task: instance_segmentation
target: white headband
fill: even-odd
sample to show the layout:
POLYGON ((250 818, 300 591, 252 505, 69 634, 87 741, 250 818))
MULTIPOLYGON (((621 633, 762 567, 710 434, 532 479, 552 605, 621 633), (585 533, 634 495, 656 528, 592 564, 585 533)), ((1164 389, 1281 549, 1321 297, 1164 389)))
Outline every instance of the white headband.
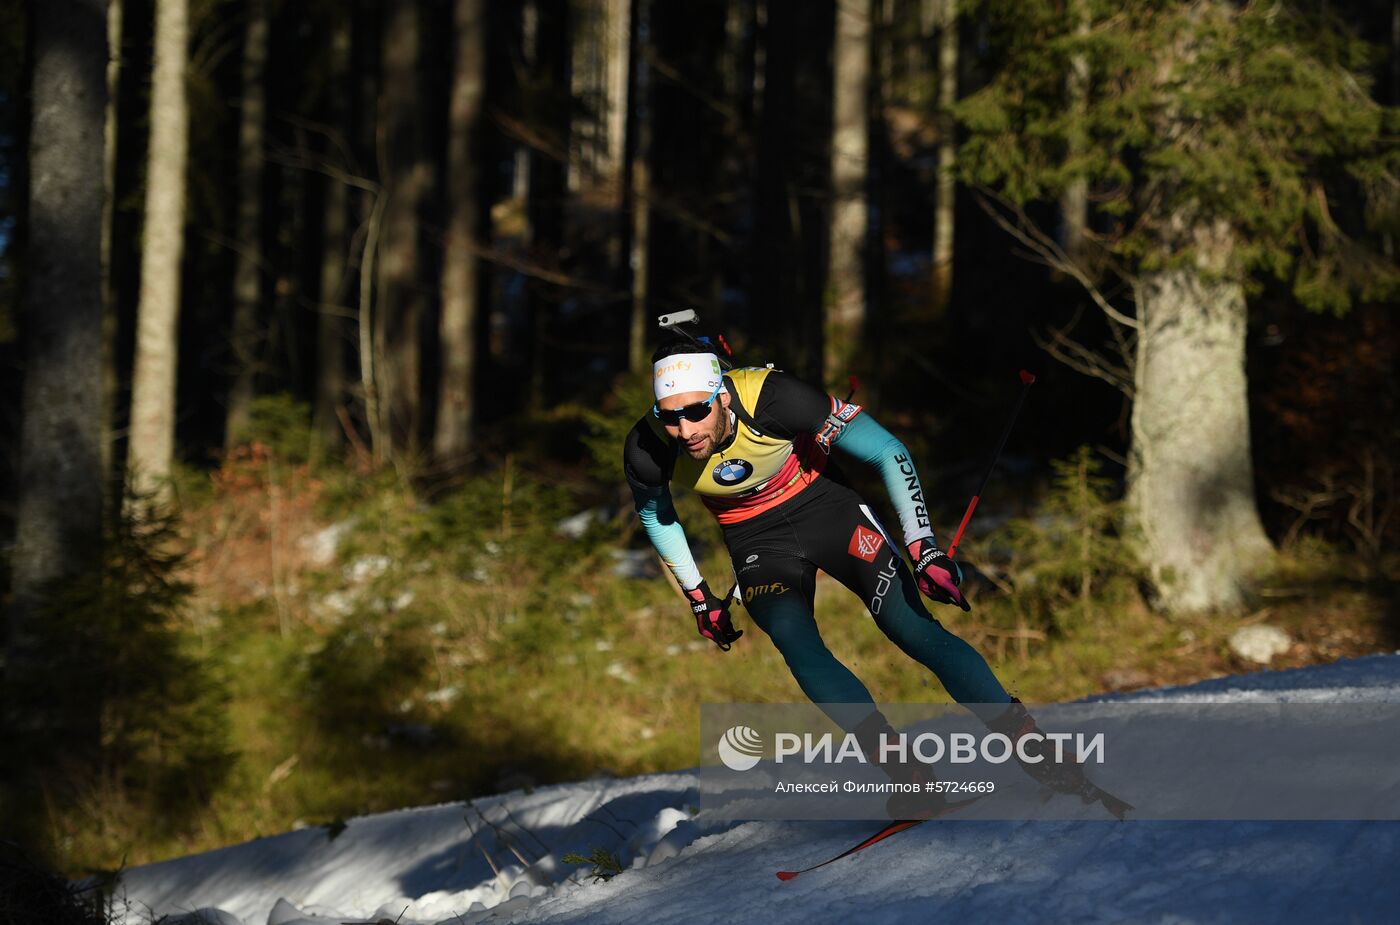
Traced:
POLYGON ((675 394, 694 392, 712 393, 722 386, 722 371, 716 355, 712 353, 691 353, 668 356, 655 363, 653 369, 653 383, 655 400, 659 400, 675 394))

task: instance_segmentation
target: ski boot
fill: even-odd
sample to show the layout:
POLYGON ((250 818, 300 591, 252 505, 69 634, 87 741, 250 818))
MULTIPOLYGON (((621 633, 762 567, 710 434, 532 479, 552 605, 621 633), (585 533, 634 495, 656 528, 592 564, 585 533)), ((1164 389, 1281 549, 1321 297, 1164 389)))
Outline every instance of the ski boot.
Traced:
POLYGON ((898 734, 879 711, 874 711, 852 731, 867 760, 878 765, 892 783, 917 786, 917 791, 893 793, 886 802, 886 814, 892 820, 930 819, 946 811, 948 803, 942 794, 929 789, 935 781, 924 765, 917 761, 880 761, 880 736, 894 737, 898 734))
POLYGON ((1026 752, 1042 759, 1038 762, 1023 761, 1018 746, 1021 739, 1032 733, 1044 734, 1019 699, 1013 698, 1006 712, 987 724, 991 731, 1004 734, 1011 740, 1017 762, 1030 777, 1054 793, 1078 796, 1085 805, 1100 801, 1109 812, 1122 820, 1133 806, 1108 793, 1089 780, 1080 764, 1070 759, 1060 762, 1055 762, 1053 749, 1047 747, 1043 739, 1038 751, 1027 745, 1026 752))

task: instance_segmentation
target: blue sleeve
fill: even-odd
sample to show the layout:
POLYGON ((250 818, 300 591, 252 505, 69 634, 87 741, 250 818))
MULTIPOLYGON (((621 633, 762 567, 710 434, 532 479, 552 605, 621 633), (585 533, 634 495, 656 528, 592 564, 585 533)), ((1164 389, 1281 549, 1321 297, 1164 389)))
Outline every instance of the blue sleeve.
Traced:
POLYGON ((670 493, 665 488, 648 490, 634 484, 632 488, 635 506, 644 529, 650 541, 683 590, 691 590, 698 586, 702 579, 690 549, 684 530, 677 517, 670 493))
POLYGON ((932 539, 933 535, 923 490, 911 457, 905 445, 871 417, 867 411, 858 414, 835 435, 832 443, 848 455, 877 469, 883 481, 898 515, 906 547, 917 539, 932 539))

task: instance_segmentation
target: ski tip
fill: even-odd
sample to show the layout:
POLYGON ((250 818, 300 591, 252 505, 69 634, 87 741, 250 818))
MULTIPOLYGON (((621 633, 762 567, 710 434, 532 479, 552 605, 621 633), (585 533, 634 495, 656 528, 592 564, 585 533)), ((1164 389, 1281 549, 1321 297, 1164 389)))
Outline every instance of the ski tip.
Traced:
POLYGON ((1126 821, 1128 814, 1135 808, 1131 805, 1119 801, 1111 803, 1105 801, 1105 805, 1111 814, 1121 821, 1126 821))
POLYGON ((1022 383, 1026 385, 1030 385, 1036 381, 1036 376, 1027 370, 1023 369, 1019 371, 1019 376, 1022 383))
POLYGON ((796 878, 801 873, 798 871, 780 871, 775 874, 778 879, 785 882, 796 878))
POLYGON ((1119 820, 1126 820, 1128 813, 1136 809, 1133 805, 1115 796, 1104 791, 1100 788, 1096 794, 1097 798, 1107 811, 1119 820))

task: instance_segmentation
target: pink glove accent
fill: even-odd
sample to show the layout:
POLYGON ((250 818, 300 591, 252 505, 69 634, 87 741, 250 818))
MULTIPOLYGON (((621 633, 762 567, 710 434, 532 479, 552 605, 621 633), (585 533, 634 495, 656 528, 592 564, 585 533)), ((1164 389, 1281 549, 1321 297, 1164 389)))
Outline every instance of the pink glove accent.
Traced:
POLYGON ((967 612, 971 609, 959 589, 960 570, 954 561, 946 556, 934 543, 924 538, 909 544, 908 551, 914 562, 914 573, 917 585, 922 593, 937 602, 952 604, 967 612))

